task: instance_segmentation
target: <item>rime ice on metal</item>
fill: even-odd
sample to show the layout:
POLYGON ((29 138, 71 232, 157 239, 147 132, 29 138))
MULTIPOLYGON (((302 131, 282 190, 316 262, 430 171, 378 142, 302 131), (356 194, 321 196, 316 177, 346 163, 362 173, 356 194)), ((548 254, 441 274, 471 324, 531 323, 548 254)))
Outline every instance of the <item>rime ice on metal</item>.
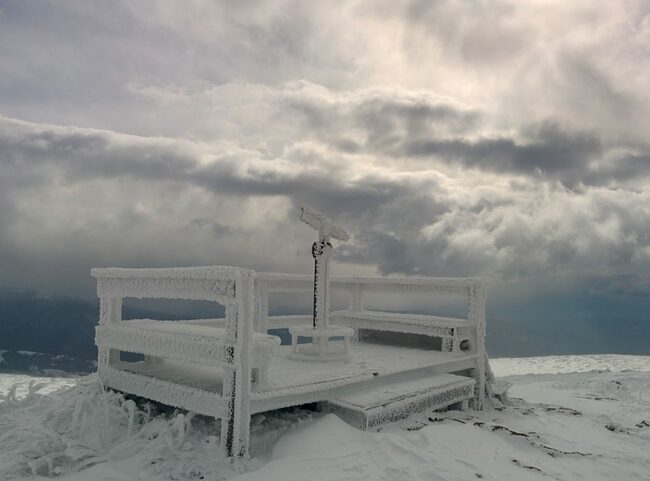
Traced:
POLYGON ((329 266, 332 249, 331 238, 346 242, 350 237, 348 233, 323 214, 314 210, 306 205, 302 205, 300 220, 318 231, 318 237, 312 246, 312 254, 314 261, 313 318, 312 329, 304 326, 288 328, 292 338, 292 358, 302 360, 318 360, 322 361, 342 359, 348 355, 350 338, 354 335, 354 330, 345 327, 329 325, 329 266), (311 338, 311 344, 298 345, 299 337, 311 338), (343 346, 337 346, 340 342, 333 341, 332 338, 343 338, 343 346))

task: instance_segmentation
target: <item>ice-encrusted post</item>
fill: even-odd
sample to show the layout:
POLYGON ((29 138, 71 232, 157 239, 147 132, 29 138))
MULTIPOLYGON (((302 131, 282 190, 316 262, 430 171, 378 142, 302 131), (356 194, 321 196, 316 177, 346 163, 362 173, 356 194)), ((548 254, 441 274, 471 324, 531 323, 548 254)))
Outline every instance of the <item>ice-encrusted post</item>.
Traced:
POLYGON ((363 310, 363 294, 361 286, 358 281, 354 282, 350 291, 350 310, 356 312, 363 310))
MULTIPOLYGON (((105 295, 100 295, 100 309, 99 324, 103 325, 122 321, 122 297, 109 296, 105 295)), ((100 347, 98 355, 98 373, 101 380, 103 372, 102 371, 113 362, 118 360, 119 352, 105 347, 100 347)))
POLYGON ((225 456, 237 463, 238 459, 247 457, 249 448, 250 430, 250 411, 252 339, 254 308, 253 292, 254 286, 254 276, 253 272, 237 271, 233 285, 234 294, 226 301, 226 336, 223 349, 223 388, 222 392, 223 412, 221 428, 221 446, 225 456))
POLYGON ((318 239, 312 244, 312 255, 314 259, 314 291, 313 324, 314 329, 322 328, 324 329, 328 328, 329 305, 329 264, 332 247, 330 240, 332 238, 343 241, 347 241, 350 237, 348 233, 337 225, 325 215, 312 209, 304 204, 301 208, 301 213, 300 220, 307 224, 318 231, 318 239))
POLYGON ((253 326, 255 332, 266 333, 268 329, 268 320, 269 298, 268 285, 266 281, 257 279, 255 283, 255 325, 253 326))
MULTIPOLYGON (((486 303, 485 288, 482 282, 478 281, 469 288, 469 296, 468 318, 476 327, 476 331, 477 353, 485 353, 485 309, 486 303)), ((475 395, 472 404, 473 409, 478 410, 482 410, 484 406, 486 386, 485 388, 486 379, 485 356, 480 354, 476 360, 477 366, 473 370, 473 376, 476 382, 475 387, 475 395)))

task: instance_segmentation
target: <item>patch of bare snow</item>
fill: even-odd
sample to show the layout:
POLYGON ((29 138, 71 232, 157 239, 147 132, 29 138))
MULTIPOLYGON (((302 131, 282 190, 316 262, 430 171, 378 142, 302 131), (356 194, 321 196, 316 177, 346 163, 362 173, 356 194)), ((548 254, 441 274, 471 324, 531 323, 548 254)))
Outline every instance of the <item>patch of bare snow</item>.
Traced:
POLYGON ((496 376, 501 377, 522 374, 556 374, 595 371, 609 371, 613 372, 630 371, 650 371, 650 356, 599 354, 591 355, 574 355, 548 356, 521 358, 496 358, 490 359, 490 364, 496 376))

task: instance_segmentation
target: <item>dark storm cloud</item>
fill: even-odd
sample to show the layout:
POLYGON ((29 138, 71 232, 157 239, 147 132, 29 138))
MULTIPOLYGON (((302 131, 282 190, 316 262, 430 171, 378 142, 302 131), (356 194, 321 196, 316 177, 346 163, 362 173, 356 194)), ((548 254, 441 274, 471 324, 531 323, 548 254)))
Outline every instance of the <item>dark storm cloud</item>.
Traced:
POLYGON ((447 99, 396 91, 353 94, 349 92, 341 96, 300 88, 283 94, 282 104, 305 120, 306 133, 342 152, 381 155, 388 159, 413 158, 436 161, 493 172, 536 176, 540 173, 570 186, 578 184, 603 185, 613 181, 626 181, 633 177, 650 176, 650 163, 644 161, 650 156, 650 146, 640 142, 633 142, 603 140, 598 132, 591 130, 575 130, 551 120, 521 126, 519 131, 478 135, 484 128, 483 123, 487 115, 477 110, 461 106, 447 99), (354 141, 344 137, 350 131, 358 133, 354 141))
POLYGON ((365 230, 357 234, 356 239, 359 244, 359 248, 351 248, 347 246, 342 246, 337 253, 341 259, 362 264, 367 263, 372 259, 379 260, 379 268, 382 273, 405 273, 414 274, 420 263, 414 263, 409 254, 409 243, 397 236, 386 233, 376 230, 365 230))
MULTIPOLYGON (((602 172, 588 170, 589 163, 603 155, 605 149, 597 136, 587 133, 569 134, 552 123, 526 128, 523 141, 503 137, 472 140, 447 136, 437 139, 424 137, 432 118, 436 121, 441 116, 465 121, 475 118, 475 114, 458 113, 447 106, 433 108, 429 106, 406 107, 389 102, 381 107, 375 98, 372 109, 363 103, 354 124, 366 128, 366 141, 355 149, 396 157, 430 158, 495 172, 509 172, 533 175, 542 172, 569 185, 579 182, 601 183, 602 177, 620 179, 650 172, 650 163, 645 162, 650 154, 624 156, 602 172)), ((293 175, 265 168, 263 161, 244 172, 238 167, 244 160, 263 153, 240 151, 231 155, 216 151, 213 155, 218 161, 202 167, 191 152, 184 151, 182 142, 173 143, 166 139, 150 140, 133 137, 132 142, 112 138, 107 132, 58 129, 57 133, 47 129, 36 131, 23 130, 23 137, 15 138, 0 130, 4 163, 8 165, 47 163, 58 159, 63 163, 66 180, 71 181, 93 176, 112 177, 126 176, 190 181, 208 188, 239 195, 280 195, 284 193, 295 193, 305 197, 309 192, 326 191, 335 181, 323 175, 300 171, 293 175)), ((340 147, 340 139, 326 132, 324 141, 334 138, 335 147, 340 147)), ((370 187, 369 196, 382 190, 379 185, 370 187)), ((350 149, 343 145, 343 152, 350 149)))
POLYGON ((28 172, 38 172, 38 168, 53 165, 61 169, 61 174, 66 181, 73 182, 96 177, 103 177, 107 178, 124 176, 174 179, 182 176, 195 165, 192 159, 182 152, 176 151, 173 146, 161 146, 154 142, 136 142, 125 145, 114 142, 107 133, 89 131, 85 132, 48 129, 33 131, 26 131, 18 138, 11 136, 4 129, 0 131, 0 143, 3 165, 28 172))
POLYGON ((587 183, 600 184, 604 184, 609 180, 614 179, 618 180, 641 179, 650 175, 650 146, 633 149, 637 152, 628 152, 614 157, 609 165, 605 166, 599 174, 588 174, 587 179, 587 183))
POLYGON ((544 193, 545 187, 532 196, 526 209, 522 209, 516 195, 509 197, 509 202, 488 200, 483 193, 478 193, 465 205, 451 201, 435 219, 424 219, 417 234, 404 235, 403 231, 387 232, 381 222, 370 225, 357 236, 358 244, 343 249, 344 254, 357 262, 374 260, 383 273, 399 273, 435 275, 470 275, 477 272, 491 273, 503 279, 526 278, 541 273, 559 274, 577 270, 584 273, 597 272, 610 272, 619 269, 634 271, 648 264, 647 253, 650 247, 650 237, 645 233, 650 227, 650 212, 644 204, 648 196, 614 196, 607 190, 591 190, 580 196, 560 188, 544 193))
POLYGON ((237 150, 225 154, 218 146, 204 145, 169 139, 142 138, 103 131, 32 124, 4 118, 0 120, 0 163, 7 177, 17 181, 32 177, 36 185, 46 186, 57 183, 72 184, 98 180, 114 183, 126 178, 147 183, 171 182, 178 183, 181 190, 185 186, 198 186, 213 194, 245 197, 254 196, 286 196, 297 206, 303 202, 325 206, 334 214, 353 216, 369 213, 402 196, 411 196, 411 190, 433 185, 432 181, 412 182, 391 181, 367 175, 354 180, 334 177, 328 169, 302 169, 300 164, 287 163, 278 169, 279 159, 265 158, 261 152, 237 150), (207 157, 210 161, 202 162, 201 157, 207 157))
POLYGON ((0 162, 6 172, 19 178, 41 174, 41 181, 46 184, 52 181, 51 174, 55 172, 56 180, 71 183, 94 179, 115 179, 126 177, 147 181, 170 181, 199 186, 214 193, 241 196, 288 196, 300 202, 328 205, 337 212, 348 210, 357 212, 372 208, 406 192, 409 187, 370 178, 344 183, 325 170, 313 171, 299 169, 297 165, 277 170, 273 159, 263 158, 260 152, 238 150, 228 154, 209 146, 202 146, 200 152, 191 143, 166 139, 142 138, 89 129, 77 129, 52 126, 41 126, 13 120, 0 118, 0 162), (199 156, 210 156, 210 163, 202 164, 199 156))
POLYGON ((579 181, 591 161, 600 157, 604 150, 600 139, 592 133, 570 133, 562 130, 557 124, 546 123, 541 125, 525 128, 522 141, 504 137, 479 139, 474 141, 469 139, 413 140, 407 138, 395 147, 395 152, 401 155, 420 157, 436 157, 466 166, 499 172, 534 174, 540 171, 569 183, 579 181))
POLYGON ((286 107, 303 115, 309 127, 315 131, 322 130, 326 131, 342 124, 347 126, 351 123, 355 126, 364 128, 368 134, 370 142, 379 143, 384 137, 389 139, 398 134, 405 136, 418 136, 429 133, 432 128, 437 127, 447 132, 466 132, 478 125, 479 113, 473 110, 459 106, 448 99, 438 98, 422 93, 413 93, 397 90, 361 92, 356 94, 348 93, 344 96, 329 98, 323 94, 332 95, 328 92, 311 92, 298 86, 283 95, 283 102, 286 107))
MULTIPOLYGON (((230 152, 217 146, 172 139, 138 137, 105 131, 35 124, 3 118, 0 122, 0 167, 3 171, 0 215, 4 228, 0 237, 0 248, 3 252, 3 279, 18 282, 25 276, 33 276, 45 266, 51 267, 39 275, 38 288, 56 282, 48 273, 68 272, 75 281, 70 287, 78 286, 92 262, 144 263, 167 266, 169 262, 190 263, 177 248, 182 244, 196 245, 202 237, 206 241, 192 255, 197 259, 208 255, 238 258, 231 253, 239 249, 250 266, 260 266, 240 247, 247 242, 256 245, 275 235, 273 225, 294 225, 299 205, 306 202, 325 210, 355 231, 373 222, 392 223, 394 227, 417 228, 432 218, 426 198, 412 193, 436 186, 435 179, 391 179, 369 174, 354 178, 332 176, 329 169, 303 169, 299 163, 267 158, 260 152, 234 149, 230 152), (253 234, 239 213, 249 198, 286 198, 292 207, 288 213, 282 209, 261 220, 253 234), (198 188, 204 191, 202 204, 227 202, 235 207, 230 214, 224 206, 215 219, 207 209, 180 201, 198 188), (418 218, 403 214, 402 201, 422 216, 418 218), (218 239, 218 244, 210 246, 211 239, 218 239), (112 254, 118 245, 123 252, 112 254), (45 199, 57 198, 53 205, 45 199), (149 244, 155 238, 157 248, 149 244)), ((290 252, 297 247, 289 240, 279 249, 290 252)))

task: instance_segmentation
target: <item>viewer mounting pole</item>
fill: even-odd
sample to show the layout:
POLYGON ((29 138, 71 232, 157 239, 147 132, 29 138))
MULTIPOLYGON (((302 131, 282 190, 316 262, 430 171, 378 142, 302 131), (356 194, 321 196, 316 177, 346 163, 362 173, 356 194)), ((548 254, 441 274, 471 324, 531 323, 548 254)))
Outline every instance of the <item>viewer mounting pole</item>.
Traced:
POLYGON ((350 237, 348 233, 323 214, 314 210, 306 205, 301 206, 301 215, 299 219, 318 231, 318 239, 312 244, 312 255, 314 258, 314 291, 313 314, 313 329, 327 329, 329 322, 329 272, 328 272, 330 256, 332 249, 331 238, 343 241, 347 241, 350 237))

